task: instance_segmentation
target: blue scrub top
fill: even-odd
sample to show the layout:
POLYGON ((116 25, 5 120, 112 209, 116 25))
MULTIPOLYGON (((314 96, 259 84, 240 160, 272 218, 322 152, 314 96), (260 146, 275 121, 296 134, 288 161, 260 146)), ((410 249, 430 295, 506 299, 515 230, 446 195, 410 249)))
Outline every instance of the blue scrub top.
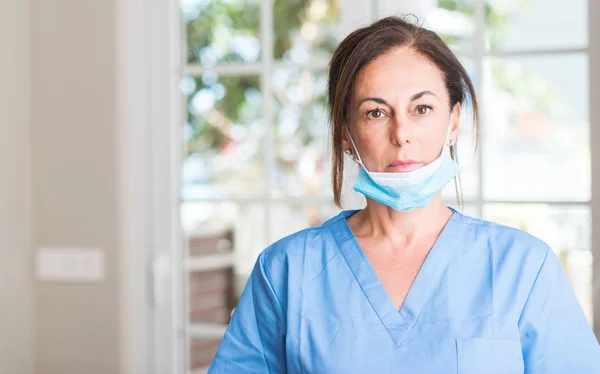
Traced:
POLYGON ((210 369, 208 373, 411 373, 505 374, 520 373, 600 373, 600 348, 555 254, 543 241, 521 231, 465 216, 455 211, 425 260, 400 310, 396 310, 345 219, 356 211, 345 211, 320 226, 301 231, 276 242, 260 254, 210 369))

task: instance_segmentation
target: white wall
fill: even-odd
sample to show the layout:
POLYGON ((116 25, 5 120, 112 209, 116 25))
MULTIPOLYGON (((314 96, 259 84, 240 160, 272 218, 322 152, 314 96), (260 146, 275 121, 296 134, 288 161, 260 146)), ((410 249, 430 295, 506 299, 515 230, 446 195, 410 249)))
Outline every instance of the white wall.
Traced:
POLYGON ((116 99, 115 36, 116 1, 76 0, 32 0, 32 117, 31 136, 34 185, 33 189, 35 216, 34 247, 61 247, 96 248, 104 251, 106 260, 106 281, 94 284, 37 282, 36 330, 37 374, 118 374, 120 365, 118 235, 118 203, 116 99))
POLYGON ((30 148, 29 138, 30 130, 30 7, 29 0, 2 0, 0 4, 0 35, 2 35, 2 47, 0 53, 0 260, 0 373, 33 374, 35 366, 34 339, 34 283, 32 275, 32 256, 31 245, 32 223, 31 207, 30 148))
MULTIPOLYGON (((148 221, 145 214, 152 205, 171 200, 174 192, 158 183, 158 188, 163 193, 153 200, 145 200, 151 194, 145 175, 152 167, 145 155, 151 154, 148 118, 157 117, 157 126, 170 121, 163 115, 151 115, 155 102, 165 102, 154 98, 148 103, 147 87, 164 92, 166 86, 156 87, 149 84, 149 69, 141 68, 150 60, 162 62, 163 57, 149 58, 147 47, 159 54, 160 35, 149 44, 147 12, 151 2, 146 0, 2 0, 0 4, 0 32, 3 44, 0 53, 0 253, 0 374, 151 373, 153 364, 172 365, 156 358, 177 346, 167 339, 150 361, 146 350, 153 336, 145 336, 151 328, 144 314, 152 311, 146 299, 147 266, 151 243, 158 234, 148 235, 148 221), (89 247, 102 249, 106 255, 106 281, 95 284, 37 282, 34 277, 34 250, 41 247, 89 247)), ((164 217, 176 229, 177 223, 172 214, 164 217)), ((160 323, 166 332, 171 331, 171 324, 166 320, 160 323)), ((163 184, 173 184, 170 177, 164 179, 163 184)), ((167 78, 176 73, 167 69, 167 78)))

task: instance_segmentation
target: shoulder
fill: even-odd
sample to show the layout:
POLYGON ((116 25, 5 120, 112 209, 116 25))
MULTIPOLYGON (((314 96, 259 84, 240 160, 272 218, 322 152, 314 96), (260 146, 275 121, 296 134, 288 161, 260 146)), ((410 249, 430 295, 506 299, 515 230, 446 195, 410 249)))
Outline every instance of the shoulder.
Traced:
POLYGON ((506 263, 512 266, 518 266, 524 271, 529 270, 536 273, 541 267, 549 254, 553 254, 551 248, 542 240, 522 230, 497 223, 467 216, 457 212, 457 220, 466 234, 491 252, 494 262, 499 266, 506 263))
POLYGON ((331 223, 335 222, 339 224, 341 220, 345 219, 344 211, 325 222, 321 225, 304 229, 282 238, 270 245, 262 251, 258 258, 262 266, 279 275, 297 270, 318 267, 328 262, 332 257, 336 256, 338 252, 334 236, 332 234, 329 227, 331 223))
MULTIPOLYGON (((494 291, 494 299, 497 306, 513 312, 516 317, 520 315, 535 283, 540 283, 538 277, 544 268, 558 274, 561 270, 560 263, 551 249, 544 241, 524 231, 493 222, 478 219, 462 215, 458 215, 459 223, 463 227, 463 231, 467 237, 465 241, 471 247, 465 250, 469 267, 479 266, 489 279, 494 291)), ((551 282, 544 280, 545 287, 551 287, 551 282)))

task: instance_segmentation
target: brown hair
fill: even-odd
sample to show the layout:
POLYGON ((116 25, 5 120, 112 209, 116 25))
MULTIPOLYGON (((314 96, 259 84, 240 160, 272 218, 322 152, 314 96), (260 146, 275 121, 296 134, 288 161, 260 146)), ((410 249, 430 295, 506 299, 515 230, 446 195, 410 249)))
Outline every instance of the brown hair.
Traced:
MULTIPOLYGON (((468 74, 456 56, 440 38, 436 33, 416 25, 396 16, 392 16, 380 20, 368 26, 358 29, 350 34, 339 44, 332 57, 330 64, 328 83, 328 93, 330 130, 332 149, 332 182, 335 204, 341 208, 341 196, 343 181, 344 158, 343 141, 344 126, 348 120, 350 99, 354 88, 355 79, 361 70, 370 62, 394 48, 401 47, 410 48, 430 60, 441 70, 449 96, 449 107, 451 111, 456 103, 462 104, 469 98, 471 103, 475 133, 475 148, 477 148, 479 133, 479 117, 477 101, 473 84, 468 74)), ((458 157, 453 146, 452 156, 456 161, 458 157)), ((455 185, 458 197, 460 180, 455 185)))

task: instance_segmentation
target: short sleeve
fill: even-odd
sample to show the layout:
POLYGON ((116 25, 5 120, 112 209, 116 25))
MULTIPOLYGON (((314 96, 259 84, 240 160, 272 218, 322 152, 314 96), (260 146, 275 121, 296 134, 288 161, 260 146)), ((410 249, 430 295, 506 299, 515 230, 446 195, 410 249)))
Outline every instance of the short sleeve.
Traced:
POLYGON ((285 316, 282 305, 274 290, 265 265, 263 255, 260 255, 252 272, 214 359, 208 372, 210 374, 230 373, 234 374, 245 373, 286 373, 285 352, 285 316))
POLYGON ((585 374, 600 373, 600 346, 583 312, 558 259, 552 250, 548 249, 544 261, 534 282, 519 321, 519 327, 525 365, 525 373, 531 374, 544 373, 572 373, 585 374))

